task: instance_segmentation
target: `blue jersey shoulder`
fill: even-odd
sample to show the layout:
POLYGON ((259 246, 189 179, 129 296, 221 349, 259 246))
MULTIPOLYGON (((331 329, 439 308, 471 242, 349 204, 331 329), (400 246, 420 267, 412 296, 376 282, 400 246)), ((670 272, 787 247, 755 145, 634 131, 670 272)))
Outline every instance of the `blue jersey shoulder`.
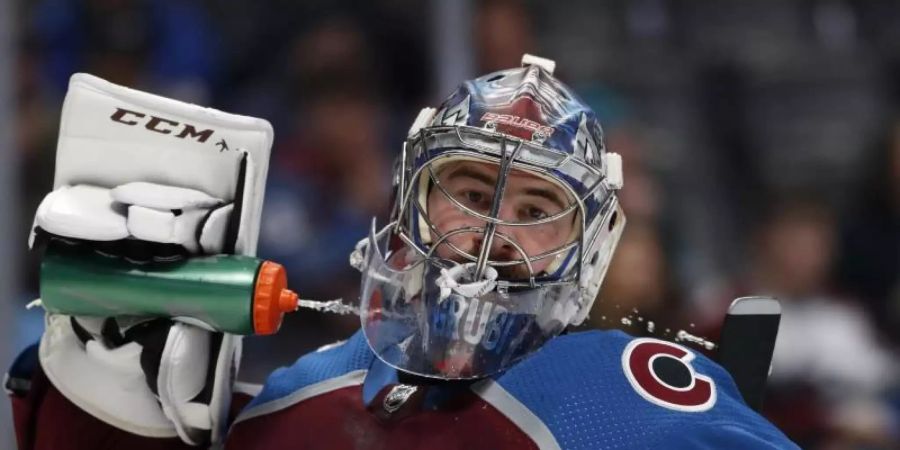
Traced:
POLYGON ((280 399, 308 386, 324 381, 345 375, 353 371, 368 369, 374 357, 361 331, 359 331, 346 341, 338 345, 328 347, 305 355, 298 359, 292 366, 276 369, 267 379, 262 391, 244 409, 249 409, 265 403, 280 399))
POLYGON ((6 374, 4 387, 8 392, 24 396, 30 390, 32 377, 40 365, 38 355, 39 343, 34 343, 22 351, 15 359, 6 374))
POLYGON ((745 405, 730 375, 720 366, 704 356, 674 343, 654 339, 634 338, 620 331, 588 331, 564 335, 550 341, 539 351, 494 380, 545 423, 563 449, 612 448, 704 448, 703 443, 712 448, 796 448, 781 432, 745 405))

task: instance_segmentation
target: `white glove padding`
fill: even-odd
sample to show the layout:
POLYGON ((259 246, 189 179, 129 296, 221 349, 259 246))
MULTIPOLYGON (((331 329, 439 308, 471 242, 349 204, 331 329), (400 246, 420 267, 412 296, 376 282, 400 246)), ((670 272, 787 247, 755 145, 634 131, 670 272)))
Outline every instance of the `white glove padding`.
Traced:
POLYGON ((169 332, 160 360, 159 372, 156 382, 159 399, 164 412, 173 421, 179 434, 185 442, 197 444, 204 441, 206 436, 218 437, 224 435, 227 425, 227 418, 235 375, 239 367, 242 342, 238 336, 228 334, 214 333, 176 321, 169 332), (209 354, 218 347, 217 357, 210 368, 209 354), (198 398, 207 389, 208 394, 198 398), (211 377, 208 370, 214 371, 211 377), (206 346, 197 346, 198 342, 206 346))
POLYGON ((265 120, 226 113, 118 86, 87 74, 75 74, 71 78, 62 113, 53 192, 42 204, 34 224, 51 233, 90 240, 115 240, 130 236, 154 242, 187 243, 188 251, 199 251, 197 235, 187 239, 201 221, 208 230, 198 237, 204 247, 209 246, 211 250, 254 256, 257 243, 270 150, 273 138, 272 126, 265 120), (118 203, 139 206, 127 214, 117 210, 118 203), (128 232, 124 236, 121 221, 124 215, 128 232), (104 196, 100 189, 115 190, 115 194, 104 196), (218 236, 225 236, 226 241, 220 244, 218 236))
POLYGON ((35 224, 50 233, 66 237, 82 238, 95 241, 113 241, 126 238, 129 234, 124 214, 115 209, 109 189, 87 185, 65 186, 50 193, 42 201, 36 213, 35 224))
MULTIPOLYGON (((255 255, 272 135, 271 124, 261 119, 234 115, 125 88, 83 73, 72 76, 62 113, 53 192, 44 199, 35 217, 35 228, 51 234, 88 241, 119 241, 127 247, 140 241, 181 245, 190 253, 229 253, 255 255)), ((161 319, 133 323, 110 331, 110 319, 49 315, 39 354, 42 367, 60 392, 85 411, 111 425, 145 437, 179 437, 188 444, 216 443, 222 438, 240 354, 241 337, 209 331, 180 322, 161 319)))
POLYGON ((197 190, 167 186, 146 182, 133 182, 111 189, 88 185, 66 186, 48 194, 42 202, 35 217, 35 225, 47 232, 54 235, 91 241, 113 241, 131 237, 151 242, 178 244, 191 253, 214 254, 223 251, 226 228, 233 206, 197 190))
POLYGON ((133 182, 114 188, 111 192, 112 198, 119 203, 129 205, 128 212, 127 226, 131 235, 139 239, 153 242, 170 243, 182 245, 192 253, 214 254, 223 251, 227 224, 234 205, 195 190, 162 185, 146 182, 133 182))
POLYGON ((145 322, 134 326, 126 332, 127 339, 117 344, 109 342, 107 321, 99 318, 73 318, 63 315, 47 315, 46 330, 41 340, 39 354, 42 367, 50 380, 61 393, 83 410, 116 427, 135 434, 151 437, 179 437, 188 444, 198 445, 212 441, 223 434, 233 381, 232 377, 239 367, 241 342, 237 337, 208 331, 182 323, 166 321, 145 322), (210 365, 210 351, 216 351, 215 365, 210 365))

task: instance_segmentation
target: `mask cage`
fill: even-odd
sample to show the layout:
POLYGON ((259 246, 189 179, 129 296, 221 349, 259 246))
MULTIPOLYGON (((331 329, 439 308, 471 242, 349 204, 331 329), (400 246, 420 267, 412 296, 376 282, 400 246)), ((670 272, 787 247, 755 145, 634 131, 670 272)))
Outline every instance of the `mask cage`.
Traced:
POLYGON ((467 262, 475 263, 474 278, 480 276, 485 266, 500 267, 524 265, 529 273, 527 281, 507 280, 510 286, 536 287, 540 285, 579 282, 586 251, 597 237, 597 216, 609 206, 610 192, 603 183, 602 168, 588 164, 570 155, 531 142, 488 130, 464 126, 424 128, 407 140, 395 177, 398 197, 392 219, 395 223, 394 234, 424 257, 434 259, 434 251, 443 243, 467 262), (523 170, 551 180, 565 191, 569 204, 559 212, 534 221, 512 222, 499 219, 496 215, 505 190, 506 178, 513 169, 523 170), (447 191, 438 178, 435 167, 447 161, 461 159, 493 163, 499 167, 490 210, 486 215, 463 204, 447 191), (556 248, 529 257, 516 239, 496 230, 498 225, 513 227, 539 225, 563 219, 569 214, 576 214, 577 236, 556 248), (427 216, 426 202, 428 188, 438 190, 461 211, 484 222, 483 226, 461 228, 441 234, 427 216), (464 251, 449 241, 450 237, 466 233, 482 233, 482 241, 478 255, 464 251), (493 239, 500 239, 514 249, 519 258, 497 262, 488 258, 493 239), (549 274, 535 274, 533 264, 537 261, 564 254, 566 258, 549 274), (425 239, 424 233, 437 238, 425 239))

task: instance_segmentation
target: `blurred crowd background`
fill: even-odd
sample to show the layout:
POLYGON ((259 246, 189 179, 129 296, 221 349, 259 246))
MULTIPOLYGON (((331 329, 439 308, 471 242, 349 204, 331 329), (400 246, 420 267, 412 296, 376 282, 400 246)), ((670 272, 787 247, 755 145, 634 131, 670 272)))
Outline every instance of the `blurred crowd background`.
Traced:
MULTIPOLYGON (((715 341, 727 306, 735 297, 766 294, 780 298, 784 312, 764 413, 805 449, 900 449, 900 2, 823 0, 731 2, 678 0, 470 1, 108 0, 7 0, 12 52, 12 147, 0 150, 9 156, 14 209, 5 210, 11 265, 17 267, 3 323, 14 335, 0 344, 9 356, 38 337, 42 325, 40 312, 23 309, 37 294, 37 258, 26 251, 25 241, 38 201, 51 189, 59 112, 70 74, 83 71, 129 86, 227 111, 266 118, 276 129, 259 254, 287 265, 293 287, 308 298, 356 297, 359 277, 347 264, 347 254, 368 229, 372 216, 386 217, 389 198, 389 171, 410 123, 422 106, 435 106, 464 78, 518 65, 524 51, 557 60, 557 75, 592 105, 604 124, 608 148, 624 156, 625 184, 620 197, 630 221, 588 326, 672 339, 679 328, 715 341)), ((241 378, 260 383, 270 370, 320 345, 346 337, 359 325, 357 319, 309 312, 292 316, 279 336, 248 339, 241 378)))

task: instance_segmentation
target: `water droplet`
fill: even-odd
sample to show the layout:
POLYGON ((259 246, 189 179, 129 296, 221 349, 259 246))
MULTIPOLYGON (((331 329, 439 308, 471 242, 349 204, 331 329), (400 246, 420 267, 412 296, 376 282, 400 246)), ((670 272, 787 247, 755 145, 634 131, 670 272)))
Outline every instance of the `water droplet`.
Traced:
POLYGON ((701 346, 708 350, 713 350, 716 346, 716 344, 701 337, 696 336, 691 334, 684 330, 680 330, 676 333, 675 342, 686 342, 701 346))
POLYGON ((653 333, 655 330, 655 325, 653 321, 648 321, 647 324, 647 330, 648 332, 653 333))
POLYGON ((632 325, 632 321, 629 319, 625 317, 624 316, 621 320, 621 323, 624 325, 628 326, 632 325))

